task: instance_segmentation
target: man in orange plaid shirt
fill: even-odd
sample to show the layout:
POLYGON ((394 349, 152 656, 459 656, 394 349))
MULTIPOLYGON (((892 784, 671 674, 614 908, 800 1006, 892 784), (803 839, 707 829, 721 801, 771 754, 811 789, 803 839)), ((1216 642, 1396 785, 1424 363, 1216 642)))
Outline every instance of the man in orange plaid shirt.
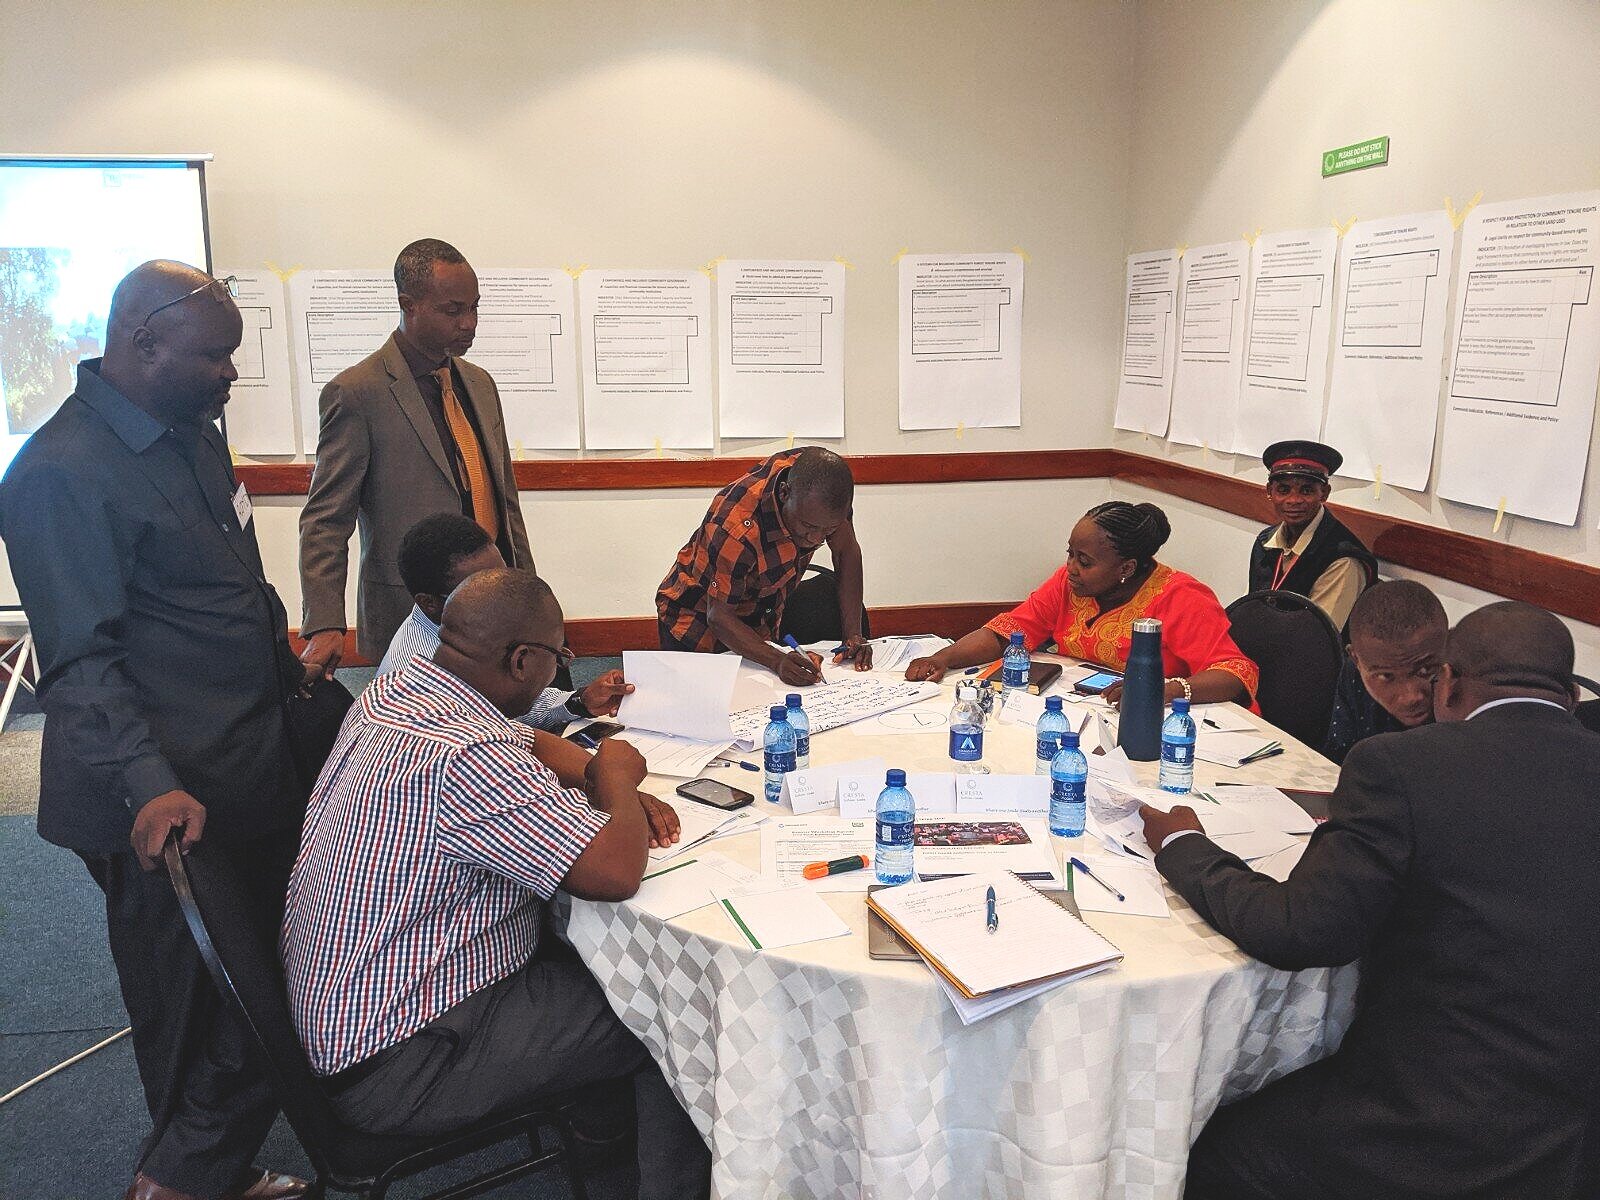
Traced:
POLYGON ((713 652, 728 649, 767 666, 790 686, 808 686, 821 680, 820 661, 814 656, 775 648, 786 602, 817 549, 828 544, 837 576, 844 648, 833 661, 853 663, 857 670, 871 669, 871 648, 862 635, 862 556, 852 523, 853 477, 843 458, 819 446, 773 454, 715 496, 699 529, 682 548, 657 593, 660 643, 664 649, 713 652))

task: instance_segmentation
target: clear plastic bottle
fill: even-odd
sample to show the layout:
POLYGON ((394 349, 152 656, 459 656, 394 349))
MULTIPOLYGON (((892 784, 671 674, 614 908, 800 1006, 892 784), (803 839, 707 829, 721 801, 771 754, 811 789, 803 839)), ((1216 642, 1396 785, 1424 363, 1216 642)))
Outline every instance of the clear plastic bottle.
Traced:
POLYGON ((1048 776, 1051 771, 1051 764, 1058 749, 1060 736, 1071 728, 1070 723, 1062 708, 1062 697, 1049 695, 1045 700, 1045 710, 1036 724, 1036 774, 1048 776))
POLYGON ((1027 692, 1031 660, 1024 643, 1023 634, 1019 631, 1015 631, 1010 634, 1009 642, 1003 653, 1001 679, 1004 694, 1008 695, 1016 691, 1027 692))
POLYGON ((784 775, 796 770, 795 732, 787 719, 787 706, 774 704, 769 711, 769 723, 766 727, 763 736, 764 793, 766 801, 776 803, 780 801, 784 775))
POLYGON ((1192 790, 1194 777, 1194 756, 1197 733, 1196 723, 1190 713, 1190 701, 1184 697, 1172 701, 1172 711, 1161 726, 1161 749, 1158 782, 1162 790, 1186 795, 1192 790))
POLYGON ((796 746, 795 750, 797 769, 804 770, 809 768, 810 730, 809 720, 804 711, 801 696, 795 692, 786 695, 787 711, 787 720, 795 732, 796 746))
POLYGON ((988 774, 990 769, 982 763, 984 731, 986 717, 977 686, 961 682, 956 689, 956 699, 949 716, 949 755, 952 761, 952 770, 957 774, 988 774))
POLYGON ((1051 834, 1064 837, 1078 837, 1084 833, 1086 821, 1086 789, 1088 773, 1087 759, 1079 747, 1079 739, 1076 731, 1069 729, 1060 736, 1060 747, 1051 763, 1051 789, 1048 824, 1051 834))
POLYGON ((889 769, 886 774, 886 785, 877 798, 874 866, 878 882, 887 885, 897 885, 909 882, 913 878, 915 802, 905 784, 905 772, 900 769, 889 769))

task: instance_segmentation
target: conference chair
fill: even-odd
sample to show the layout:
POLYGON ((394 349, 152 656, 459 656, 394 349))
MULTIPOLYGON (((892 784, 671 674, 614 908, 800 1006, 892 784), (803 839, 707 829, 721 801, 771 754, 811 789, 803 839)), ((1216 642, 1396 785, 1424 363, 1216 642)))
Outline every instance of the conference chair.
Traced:
MULTIPOLYGON (((1573 714, 1585 728, 1593 732, 1600 732, 1600 698, 1594 698, 1579 701, 1573 714)), ((1580 689, 1587 692, 1593 697, 1600 697, 1600 683, 1583 676, 1574 675, 1573 679, 1580 689)))
POLYGON ((1326 740, 1344 653, 1339 633, 1323 610, 1305 596, 1282 590, 1261 590, 1241 597, 1227 607, 1232 638, 1242 651, 1258 665, 1260 676, 1257 699, 1263 717, 1315 750, 1326 740))
POLYGON ((225 847, 207 840, 183 855, 174 836, 165 845, 166 865, 185 920, 220 994, 251 1036, 268 1079, 314 1170, 309 1200, 323 1200, 329 1191, 353 1194, 366 1200, 383 1200, 392 1184, 481 1150, 524 1139, 528 1148, 508 1163, 481 1172, 467 1180, 426 1195, 425 1200, 461 1200, 551 1166, 562 1167, 575 1200, 586 1200, 586 1188, 577 1164, 571 1125, 558 1098, 495 1116, 442 1136, 424 1138, 367 1134, 342 1123, 313 1074, 289 1017, 283 978, 275 948, 266 944, 248 918, 244 892, 225 847), (559 1146, 545 1151, 540 1133, 545 1126, 554 1131, 559 1146))
MULTIPOLYGON (((844 637, 839 603, 837 574, 829 568, 811 564, 786 601, 779 636, 792 635, 802 646, 821 641, 838 642, 844 637)), ((862 634, 870 638, 867 611, 863 605, 862 616, 862 634)))

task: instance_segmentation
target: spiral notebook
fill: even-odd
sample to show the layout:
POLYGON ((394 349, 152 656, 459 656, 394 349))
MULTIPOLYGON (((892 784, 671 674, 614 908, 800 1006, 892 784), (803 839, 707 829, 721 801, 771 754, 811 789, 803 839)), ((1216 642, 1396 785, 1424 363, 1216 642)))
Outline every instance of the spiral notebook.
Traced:
POLYGON ((1010 872, 994 871, 902 886, 871 893, 866 901, 963 999, 974 1000, 1012 989, 1077 978, 1111 967, 1124 957, 1118 947, 1010 872), (986 895, 991 886, 995 889, 998 929, 988 930, 986 895))

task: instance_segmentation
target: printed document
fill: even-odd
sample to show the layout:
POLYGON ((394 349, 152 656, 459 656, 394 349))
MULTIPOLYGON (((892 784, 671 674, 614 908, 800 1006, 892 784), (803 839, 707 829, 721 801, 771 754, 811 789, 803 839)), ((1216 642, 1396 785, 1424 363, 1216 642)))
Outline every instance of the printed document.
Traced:
POLYGON ((1267 234, 1257 239, 1252 250, 1250 300, 1243 387, 1238 412, 1233 449, 1239 454, 1260 455, 1268 445, 1286 438, 1315 438, 1322 428, 1337 238, 1331 226, 1319 229, 1267 234))
POLYGON ((958 255, 904 255, 899 262, 899 427, 903 430, 996 427, 1016 427, 1021 425, 1023 261, 1016 253, 958 255))
MULTIPOLYGON (((296 451, 292 373, 288 336, 288 320, 284 283, 270 270, 218 270, 218 277, 234 276, 237 282, 236 302, 243 324, 242 342, 231 358, 239 377, 232 385, 224 416, 228 446, 248 455, 293 455, 296 451)), ((314 451, 318 427, 314 422, 307 433, 308 451, 314 451)))
POLYGON ((1122 361, 1114 424, 1118 428, 1160 437, 1167 431, 1173 389, 1175 354, 1179 323, 1178 303, 1179 259, 1175 249, 1130 255, 1127 259, 1122 361))
POLYGON ((1189 248, 1181 261, 1179 329, 1169 435, 1171 441, 1227 452, 1233 445, 1244 361, 1248 270, 1251 256, 1247 242, 1239 241, 1189 248))
POLYGON ((772 437, 839 438, 844 436, 844 264, 836 261, 727 260, 717 264, 719 429, 722 437, 772 437))

